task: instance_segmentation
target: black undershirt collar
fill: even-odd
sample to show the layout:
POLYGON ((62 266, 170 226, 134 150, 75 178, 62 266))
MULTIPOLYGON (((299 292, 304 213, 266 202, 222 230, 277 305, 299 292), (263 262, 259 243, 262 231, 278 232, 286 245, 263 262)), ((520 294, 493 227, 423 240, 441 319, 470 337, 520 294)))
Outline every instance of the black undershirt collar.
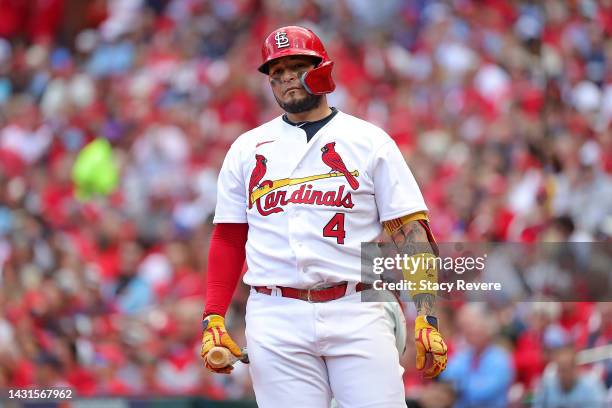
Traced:
POLYGON ((335 107, 331 107, 332 113, 325 117, 319 120, 308 122, 310 121, 299 122, 295 123, 289 120, 286 113, 282 117, 283 121, 293 126, 298 127, 305 131, 307 138, 308 143, 316 133, 332 119, 339 112, 335 107))

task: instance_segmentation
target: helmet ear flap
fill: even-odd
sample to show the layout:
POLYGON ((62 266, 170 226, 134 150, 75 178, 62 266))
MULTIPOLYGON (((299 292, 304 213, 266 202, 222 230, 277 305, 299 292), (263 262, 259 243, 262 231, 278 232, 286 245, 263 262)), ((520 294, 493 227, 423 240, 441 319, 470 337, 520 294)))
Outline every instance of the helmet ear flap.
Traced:
POLYGON ((315 95, 321 95, 333 92, 335 88, 335 84, 332 78, 331 74, 334 63, 328 60, 322 62, 315 68, 305 73, 301 76, 300 81, 308 93, 315 95))

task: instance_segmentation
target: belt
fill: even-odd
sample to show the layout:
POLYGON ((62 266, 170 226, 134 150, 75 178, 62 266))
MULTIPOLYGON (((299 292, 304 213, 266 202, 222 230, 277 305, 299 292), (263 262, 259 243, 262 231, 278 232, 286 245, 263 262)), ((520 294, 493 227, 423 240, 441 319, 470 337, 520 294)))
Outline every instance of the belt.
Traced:
MULTIPOLYGON (((280 289, 280 296, 285 297, 292 298, 316 303, 321 302, 326 302, 338 299, 345 296, 348 285, 347 281, 325 288, 301 289, 277 286, 276 289, 280 289)), ((252 288, 259 293, 270 295, 272 295, 273 290, 265 286, 255 286, 252 288)), ((358 292, 372 288, 371 284, 356 283, 356 292, 358 292)))

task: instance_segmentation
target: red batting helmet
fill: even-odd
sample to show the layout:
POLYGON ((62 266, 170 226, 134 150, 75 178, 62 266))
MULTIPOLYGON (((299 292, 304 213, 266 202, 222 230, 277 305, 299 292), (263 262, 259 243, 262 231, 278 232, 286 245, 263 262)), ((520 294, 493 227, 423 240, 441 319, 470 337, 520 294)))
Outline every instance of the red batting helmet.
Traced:
POLYGON ((331 75, 334 62, 330 60, 320 39, 309 29, 297 26, 287 26, 274 30, 266 39, 262 47, 262 63, 258 69, 261 73, 268 74, 268 65, 272 60, 286 56, 301 55, 314 57, 318 60, 315 68, 302 75, 300 79, 303 86, 310 94, 320 95, 332 92, 336 88, 331 75))

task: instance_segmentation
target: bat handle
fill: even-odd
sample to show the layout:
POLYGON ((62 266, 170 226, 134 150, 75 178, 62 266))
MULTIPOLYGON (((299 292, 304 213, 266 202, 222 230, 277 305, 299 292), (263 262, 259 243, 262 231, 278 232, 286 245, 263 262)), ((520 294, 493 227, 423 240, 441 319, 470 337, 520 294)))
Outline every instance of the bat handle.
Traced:
POLYGON ((221 368, 226 367, 233 364, 237 361, 241 361, 248 364, 248 355, 245 347, 242 350, 242 355, 240 358, 233 355, 230 350, 224 347, 213 347, 208 353, 206 357, 208 362, 211 367, 216 368, 221 368))

